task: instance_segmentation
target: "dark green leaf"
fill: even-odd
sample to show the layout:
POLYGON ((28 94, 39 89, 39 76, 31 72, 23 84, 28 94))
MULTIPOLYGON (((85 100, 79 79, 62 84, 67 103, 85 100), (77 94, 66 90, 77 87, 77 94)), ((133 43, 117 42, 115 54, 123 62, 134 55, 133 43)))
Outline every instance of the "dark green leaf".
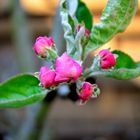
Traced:
POLYGON ((5 82, 1 84, 0 85, 0 107, 3 108, 21 107, 27 105, 28 105, 41 100, 46 96, 47 92, 47 90, 42 89, 39 85, 39 80, 35 77, 33 75, 27 74, 23 74, 16 76, 5 82))
POLYGON ((116 51, 113 51, 113 53, 118 55, 116 62, 116 64, 115 68, 118 68, 116 69, 121 68, 131 68, 129 69, 134 68, 136 68, 137 65, 131 57, 125 53, 118 50, 114 50, 116 51))
POLYGON ((93 23, 93 20, 92 15, 89 10, 84 3, 80 0, 78 1, 78 5, 75 15, 76 13, 76 18, 78 19, 79 23, 84 23, 85 27, 89 29, 89 31, 91 31, 93 23))
POLYGON ((69 14, 68 16, 68 22, 71 26, 73 34, 75 30, 75 28, 74 22, 71 16, 69 14))
POLYGON ((93 25, 93 28, 91 33, 90 40, 86 48, 85 55, 91 51, 100 47, 114 37, 114 35, 115 35, 120 32, 123 32, 129 24, 131 20, 135 14, 137 9, 138 1, 139 0, 109 0, 107 5, 101 17, 101 21, 98 23, 93 25))

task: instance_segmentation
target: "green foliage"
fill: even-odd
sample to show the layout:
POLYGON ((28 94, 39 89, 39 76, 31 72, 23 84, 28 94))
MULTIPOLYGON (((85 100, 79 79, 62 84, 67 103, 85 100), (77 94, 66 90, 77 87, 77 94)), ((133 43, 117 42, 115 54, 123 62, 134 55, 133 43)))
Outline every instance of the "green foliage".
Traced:
MULTIPOLYGON (((79 61, 81 60, 82 50, 81 40, 84 35, 84 29, 81 29, 76 35, 74 34, 75 30, 75 26, 77 22, 77 20, 72 17, 72 15, 76 14, 72 12, 75 11, 76 13, 76 9, 74 5, 73 7, 70 5, 68 10, 67 4, 65 0, 62 0, 60 4, 61 12, 60 11, 62 23, 64 31, 64 37, 66 41, 66 45, 67 53, 76 60, 79 61)), ((77 0, 72 0, 76 3, 77 0)))
MULTIPOLYGON (((134 15, 135 15, 138 3, 138 0, 115 0, 117 1, 112 0, 108 0, 108 3, 102 14, 100 22, 92 25, 92 16, 90 12, 84 3, 80 0, 72 0, 72 2, 69 2, 69 9, 66 3, 66 0, 61 0, 61 10, 62 24, 65 32, 64 36, 66 40, 67 44, 67 48, 68 54, 70 54, 74 59, 79 60, 81 59, 80 56, 82 52, 83 58, 84 59, 85 59, 88 53, 100 47, 106 43, 116 35, 117 33, 122 32, 126 29, 134 15), (73 28, 72 20, 74 24, 76 24, 76 20, 80 23, 84 23, 87 28, 92 31, 91 32, 90 39, 86 46, 84 46, 84 52, 83 52, 77 47, 81 47, 81 40, 75 41, 73 34, 74 31, 73 28), (68 17, 69 15, 72 16, 71 19, 70 21, 68 17), (72 7, 72 3, 73 1, 74 5, 72 7), (81 51, 81 52, 75 52, 79 50, 81 51), (76 42, 80 43, 76 45, 76 42), (73 18, 76 16, 76 19, 73 18)), ((82 33, 81 36, 83 36, 82 33)))
POLYGON ((5 82, 0 85, 0 107, 5 108, 9 108, 20 107, 31 104, 33 103, 41 100, 46 96, 47 92, 47 91, 42 89, 39 85, 39 80, 35 77, 33 75, 27 74, 23 74, 16 76, 5 82))
POLYGON ((75 30, 75 28, 74 22, 71 16, 69 14, 68 17, 68 23, 71 25, 72 31, 73 34, 75 30))
POLYGON ((121 80, 125 80, 135 78, 140 75, 140 67, 138 67, 134 69, 121 68, 113 70, 104 70, 96 71, 91 74, 93 76, 102 76, 109 77, 121 80))
MULTIPOLYGON (((64 38, 66 39, 66 43, 67 53, 76 60, 80 62, 85 59, 88 53, 100 47, 114 37, 118 32, 123 32, 129 24, 133 16, 135 15, 138 3, 138 0, 108 0, 108 4, 102 14, 101 19, 99 23, 93 25, 92 15, 84 3, 80 0, 70 0, 72 1, 61 0, 60 5, 60 12, 63 26, 64 30, 64 38), (91 31, 90 38, 85 38, 85 27, 89 29, 91 31), (81 27, 77 33, 75 28, 79 23, 86 25, 83 27, 81 27), (82 43, 85 41, 87 43, 82 43)), ((48 91, 39 86, 39 80, 32 75, 28 74, 23 74, 15 77, 1 84, 0 85, 0 107, 6 108, 19 107, 25 106, 41 100, 45 97, 48 91)), ((140 63, 134 62, 132 58, 126 54, 120 51, 113 51, 113 53, 118 55, 117 62, 115 69, 103 70, 98 66, 100 61, 98 57, 94 60, 93 65, 89 69, 83 73, 83 77, 86 76, 105 76, 114 78, 119 79, 127 79, 134 78, 140 75, 140 63)), ((51 52, 51 55, 54 56, 54 52, 51 52)))
POLYGON ((114 50, 116 51, 113 51, 113 53, 118 55, 116 62, 116 64, 115 68, 131 68, 129 69, 133 68, 136 68, 137 65, 131 57, 125 53, 118 50, 114 50))
POLYGON ((140 67, 139 63, 137 63, 128 55, 127 54, 117 50, 116 50, 114 51, 113 52, 113 53, 118 55, 117 62, 116 60, 116 65, 114 69, 104 70, 100 70, 94 71, 92 74, 91 72, 92 77, 93 75, 96 76, 94 75, 110 77, 122 80, 134 78, 140 75, 140 67))
POLYGON ((102 14, 101 19, 100 17, 101 21, 98 23, 93 25, 93 30, 91 35, 91 39, 89 43, 89 49, 87 46, 88 51, 90 51, 94 49, 98 48, 107 42, 115 36, 113 35, 115 35, 120 32, 123 32, 129 24, 134 15, 135 15, 138 3, 138 0, 119 0, 113 1, 115 0, 109 0, 107 5, 105 9, 102 14))
POLYGON ((60 9, 61 7, 61 15, 62 23, 64 31, 64 37, 66 41, 66 45, 67 53, 76 60, 80 62, 82 58, 83 51, 82 40, 84 36, 84 28, 80 30, 76 35, 75 32, 75 28, 77 25, 78 24, 84 24, 91 32, 92 24, 92 16, 90 12, 84 3, 79 0, 76 0, 68 1, 68 5, 65 0, 61 0, 60 9), (73 1, 73 5, 72 3, 73 1))
MULTIPOLYGON (((63 0, 61 2, 61 10, 62 24, 65 32, 64 36, 66 40, 67 44, 67 48, 68 52, 74 59, 79 60, 81 59, 80 56, 82 53, 83 59, 85 59, 88 53, 100 47, 106 43, 116 35, 117 33, 122 32, 126 29, 134 15, 135 15, 138 3, 138 0, 115 0, 117 1, 112 0, 108 0, 108 3, 102 14, 100 22, 96 24, 92 25, 92 17, 88 9, 85 5, 84 3, 79 0, 72 0, 75 2, 75 6, 72 6, 72 4, 70 4, 69 9, 67 6, 63 6, 65 2, 67 1, 63 0), (77 20, 78 22, 82 23, 82 21, 89 30, 92 28, 91 32, 90 39, 87 45, 82 48, 81 39, 83 36, 83 32, 79 33, 78 37, 74 38, 74 29, 76 22, 75 22, 77 20), (76 20, 73 18, 76 16, 76 20), (67 18, 70 16, 72 18, 67 18), (76 8, 77 5, 77 10, 76 8)), ((112 52, 116 54, 120 57, 117 58, 117 62, 114 70, 104 70, 94 69, 95 71, 91 74, 96 75, 101 75, 115 78, 120 79, 128 79, 133 78, 140 75, 140 71, 139 64, 134 62, 131 57, 124 53, 119 51, 112 52)))
POLYGON ((90 40, 88 45, 86 48, 85 55, 89 53, 91 51, 96 49, 100 47, 106 43, 114 37, 117 33, 122 32, 124 31, 129 24, 134 15, 135 15, 138 3, 138 0, 119 0, 113 1, 115 0, 109 0, 107 5, 105 9, 102 14, 101 19, 100 17, 101 21, 98 23, 93 25, 93 29, 92 31, 90 40))
POLYGON ((79 23, 84 23, 85 27, 88 28, 89 31, 91 31, 93 22, 93 18, 92 15, 89 10, 84 3, 79 0, 78 2, 78 6, 75 14, 76 15, 76 19, 77 18, 79 23))

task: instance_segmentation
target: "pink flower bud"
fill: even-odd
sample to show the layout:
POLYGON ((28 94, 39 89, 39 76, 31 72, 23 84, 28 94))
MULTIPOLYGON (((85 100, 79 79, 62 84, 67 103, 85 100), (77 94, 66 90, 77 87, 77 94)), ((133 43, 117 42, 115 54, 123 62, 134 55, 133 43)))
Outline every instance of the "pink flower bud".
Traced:
POLYGON ((82 69, 80 65, 74 60, 69 56, 68 57, 67 53, 63 53, 62 56, 57 58, 56 61, 56 74, 55 81, 59 83, 60 82, 66 82, 70 80, 72 80, 76 81, 78 78, 82 73, 82 69))
POLYGON ((83 82, 81 87, 79 91, 79 95, 78 93, 80 101, 80 105, 84 105, 90 98, 97 98, 100 94, 100 90, 96 84, 91 84, 88 82, 83 82))
MULTIPOLYGON (((89 38, 88 37, 90 36, 90 33, 88 29, 86 27, 84 33, 85 37, 89 38)), ((82 28, 82 25, 78 25, 78 28, 77 29, 79 33, 81 26, 82 28)))
POLYGON ((41 67, 40 72, 40 76, 39 74, 40 81, 43 87, 47 88, 55 85, 55 79, 54 81, 56 74, 54 70, 52 70, 46 66, 42 66, 44 67, 41 67))
POLYGON ((45 37, 47 36, 41 37, 41 36, 37 38, 35 44, 34 43, 34 48, 33 48, 36 54, 42 57, 42 58, 46 58, 46 54, 48 49, 55 46, 54 42, 52 37, 45 37))
POLYGON ((83 101, 81 102, 85 102, 91 98, 93 92, 93 88, 92 84, 91 84, 88 82, 84 82, 82 85, 81 90, 80 88, 79 98, 83 101))
POLYGON ((109 50, 105 49, 107 50, 101 50, 99 53, 99 55, 101 58, 100 64, 102 69, 108 69, 114 66, 115 66, 116 62, 116 59, 113 53, 112 54, 109 50))
POLYGON ((85 36, 88 38, 90 35, 90 33, 88 29, 86 27, 85 30, 85 36))

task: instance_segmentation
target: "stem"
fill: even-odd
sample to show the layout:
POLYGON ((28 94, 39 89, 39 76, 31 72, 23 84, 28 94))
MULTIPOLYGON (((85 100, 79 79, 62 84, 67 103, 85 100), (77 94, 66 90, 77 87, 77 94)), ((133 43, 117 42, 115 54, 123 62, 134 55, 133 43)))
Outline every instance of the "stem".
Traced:
POLYGON ((87 46, 88 40, 87 41, 86 37, 81 41, 83 42, 82 45, 82 51, 81 60, 84 61, 86 57, 85 55, 85 51, 87 46))
POLYGON ((85 52, 85 47, 87 46, 83 46, 83 48, 81 56, 81 58, 82 62, 85 58, 84 56, 85 52))
POLYGON ((23 125, 14 139, 17 140, 19 140, 20 137, 20 140, 40 140, 40 138, 39 138, 41 134, 42 128, 43 130, 45 119, 46 121, 46 115, 47 117, 51 104, 52 103, 47 102, 47 103, 42 102, 42 103, 35 104, 31 106, 26 109, 27 113, 25 121, 23 124, 23 125))
POLYGON ((87 78, 88 76, 89 78, 92 72, 91 69, 86 69, 83 74, 82 78, 83 80, 87 78))
POLYGON ((44 127, 44 123, 47 118, 49 110, 50 110, 51 103, 45 102, 44 104, 44 101, 41 105, 41 107, 36 118, 36 122, 34 128, 30 134, 29 139, 32 140, 39 140, 41 136, 41 133, 44 127))
POLYGON ((97 71, 92 72, 94 71, 88 73, 88 77, 100 76, 99 75, 101 74, 97 71))
POLYGON ((97 72, 100 68, 100 63, 99 65, 100 59, 99 55, 98 57, 97 55, 94 59, 93 64, 88 68, 84 71, 82 78, 84 80, 88 77, 93 77, 93 74, 95 77, 95 71, 97 75, 97 72))

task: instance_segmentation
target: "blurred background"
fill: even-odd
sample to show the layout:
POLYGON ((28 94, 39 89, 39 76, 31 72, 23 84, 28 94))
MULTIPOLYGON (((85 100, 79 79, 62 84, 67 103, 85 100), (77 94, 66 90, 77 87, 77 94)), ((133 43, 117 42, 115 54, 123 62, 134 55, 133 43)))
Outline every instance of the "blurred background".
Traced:
MULTIPOLYGON (((101 96, 97 99, 91 100, 84 106, 77 106, 77 104, 68 100, 63 100, 57 97, 54 102, 50 104, 47 99, 42 103, 38 103, 31 106, 17 109, 0 109, 0 140, 140 140, 140 78, 122 81, 104 78, 97 78, 96 82, 101 89, 101 96)), ((61 54, 64 50, 65 43, 63 39, 63 32, 60 21, 58 5, 60 1, 56 0, 0 0, 0 82, 5 80, 18 73, 25 72, 32 72, 39 71, 39 67, 45 63, 39 60, 38 60, 32 50, 36 38, 40 35, 52 35, 61 54)), ((134 58, 135 61, 140 61, 140 0, 139 1, 138 11, 132 22, 124 33, 119 34, 103 47, 102 48, 107 48, 118 49, 124 51, 134 58)), ((108 0, 103 0, 100 2, 97 0, 83 0, 94 15, 94 23, 99 22, 100 15, 108 0)), ((89 57, 92 58, 92 52, 89 57)), ((87 61, 90 63, 91 58, 87 61)))

